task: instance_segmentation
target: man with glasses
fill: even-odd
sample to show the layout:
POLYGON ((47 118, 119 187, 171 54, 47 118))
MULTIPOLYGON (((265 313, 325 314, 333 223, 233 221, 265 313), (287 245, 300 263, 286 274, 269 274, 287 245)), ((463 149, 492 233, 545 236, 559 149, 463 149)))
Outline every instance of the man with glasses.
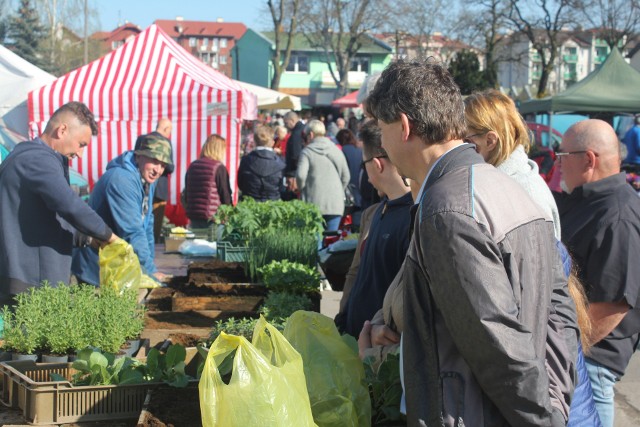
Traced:
POLYGON ((586 359, 596 404, 603 426, 613 426, 614 410, 614 384, 622 377, 639 340, 640 324, 640 310, 637 305, 640 288, 640 265, 635 258, 640 251, 640 200, 626 180, 625 174, 620 172, 620 159, 618 138, 610 125, 600 120, 585 120, 575 124, 565 132, 557 157, 562 175, 563 194, 557 195, 562 231, 562 240, 572 255, 578 268, 578 275, 585 287, 590 304, 589 311, 593 327, 593 339, 595 343, 586 359))
POLYGON ((368 121, 361 128, 360 137, 363 142, 363 160, 360 167, 366 168, 371 183, 385 198, 376 206, 367 233, 363 233, 364 238, 359 245, 361 251, 359 266, 352 286, 346 284, 340 306, 342 311, 336 316, 336 323, 340 330, 358 338, 365 321, 372 319, 376 313, 382 306, 387 289, 400 268, 405 257, 409 244, 410 209, 413 203, 409 187, 405 185, 395 166, 390 162, 386 153, 382 147, 380 130, 374 121, 368 121))
MULTIPOLYGON (((367 100, 367 108, 381 129, 382 146, 400 173, 422 185, 415 201, 412 238, 398 278, 404 297, 401 344, 401 374, 406 400, 407 425, 412 426, 504 425, 521 426, 564 426, 567 422, 564 397, 556 392, 566 384, 555 384, 550 379, 555 369, 571 372, 577 355, 575 306, 567 295, 555 291, 567 288, 557 250, 552 221, 514 180, 485 162, 472 145, 463 143, 466 129, 463 101, 459 89, 445 67, 430 60, 398 61, 387 66, 367 100), (564 306, 566 322, 553 323, 562 338, 566 337, 568 350, 557 352, 547 359, 547 334, 550 318, 556 316, 564 306)), ((574 384, 567 384, 570 393, 574 384)))

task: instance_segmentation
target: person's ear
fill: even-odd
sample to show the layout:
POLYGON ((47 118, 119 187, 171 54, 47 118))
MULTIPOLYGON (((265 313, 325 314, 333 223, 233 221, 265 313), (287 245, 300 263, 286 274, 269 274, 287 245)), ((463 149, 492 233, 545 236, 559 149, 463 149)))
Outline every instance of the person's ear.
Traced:
POLYGON ((496 132, 491 130, 487 132, 486 137, 487 145, 486 145, 489 152, 493 151, 498 145, 499 140, 499 136, 496 132))
POLYGON ((590 150, 586 150, 585 156, 587 159, 587 167, 590 169, 595 169, 596 167, 596 163, 598 160, 598 158, 594 152, 590 150))
POLYGON ((384 172, 386 166, 382 158, 373 158, 372 162, 375 166, 376 169, 375 170, 380 174, 384 172))
POLYGON ((400 119, 402 126, 402 138, 403 142, 408 140, 410 135, 411 135, 411 125, 408 118, 405 113, 400 113, 400 119))
POLYGON ((62 123, 54 129, 54 137, 58 139, 62 139, 63 136, 69 131, 68 126, 66 123, 62 123))

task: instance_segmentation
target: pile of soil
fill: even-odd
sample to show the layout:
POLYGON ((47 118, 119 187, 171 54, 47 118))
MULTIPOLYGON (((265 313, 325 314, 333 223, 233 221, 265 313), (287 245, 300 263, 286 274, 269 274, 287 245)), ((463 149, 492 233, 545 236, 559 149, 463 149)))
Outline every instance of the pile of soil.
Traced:
POLYGON ((183 333, 174 333, 169 335, 169 339, 173 344, 177 344, 181 345, 185 347, 196 347, 199 342, 203 340, 203 338, 193 334, 183 333))
POLYGON ((184 389, 164 388, 153 390, 147 411, 149 413, 143 423, 137 427, 202 427, 198 387, 188 387, 184 389))
POLYGON ((193 262, 188 267, 188 280, 190 285, 201 286, 213 283, 250 283, 251 279, 245 274, 244 264, 235 262, 225 262, 218 259, 204 262, 193 262))

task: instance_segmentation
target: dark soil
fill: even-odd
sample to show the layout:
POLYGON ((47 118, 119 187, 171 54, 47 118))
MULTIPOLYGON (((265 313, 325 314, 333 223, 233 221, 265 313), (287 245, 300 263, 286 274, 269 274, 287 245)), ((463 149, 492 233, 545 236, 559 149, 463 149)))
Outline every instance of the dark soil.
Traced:
POLYGON ((169 339, 173 344, 177 344, 181 345, 185 347, 196 347, 200 341, 201 341, 207 337, 201 337, 191 334, 179 333, 169 334, 169 339))
POLYGON ((144 422, 137 427, 202 427, 199 397, 199 392, 197 386, 192 386, 184 389, 170 388, 172 387, 153 390, 147 411, 149 414, 144 422))
POLYGON ((250 278, 245 274, 243 263, 226 262, 217 260, 202 262, 193 262, 188 267, 188 280, 190 285, 197 286, 201 286, 213 283, 247 283, 251 282, 250 278))

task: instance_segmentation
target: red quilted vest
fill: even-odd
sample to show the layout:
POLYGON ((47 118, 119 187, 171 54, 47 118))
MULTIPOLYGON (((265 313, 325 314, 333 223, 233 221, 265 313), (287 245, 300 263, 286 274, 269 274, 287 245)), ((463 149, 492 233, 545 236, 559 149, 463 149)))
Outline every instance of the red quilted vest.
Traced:
POLYGON ((186 193, 187 205, 186 209, 187 217, 192 220, 210 220, 217 210, 221 203, 215 180, 216 173, 218 169, 222 164, 221 162, 207 158, 200 158, 191 163, 188 169, 186 179, 186 193))

